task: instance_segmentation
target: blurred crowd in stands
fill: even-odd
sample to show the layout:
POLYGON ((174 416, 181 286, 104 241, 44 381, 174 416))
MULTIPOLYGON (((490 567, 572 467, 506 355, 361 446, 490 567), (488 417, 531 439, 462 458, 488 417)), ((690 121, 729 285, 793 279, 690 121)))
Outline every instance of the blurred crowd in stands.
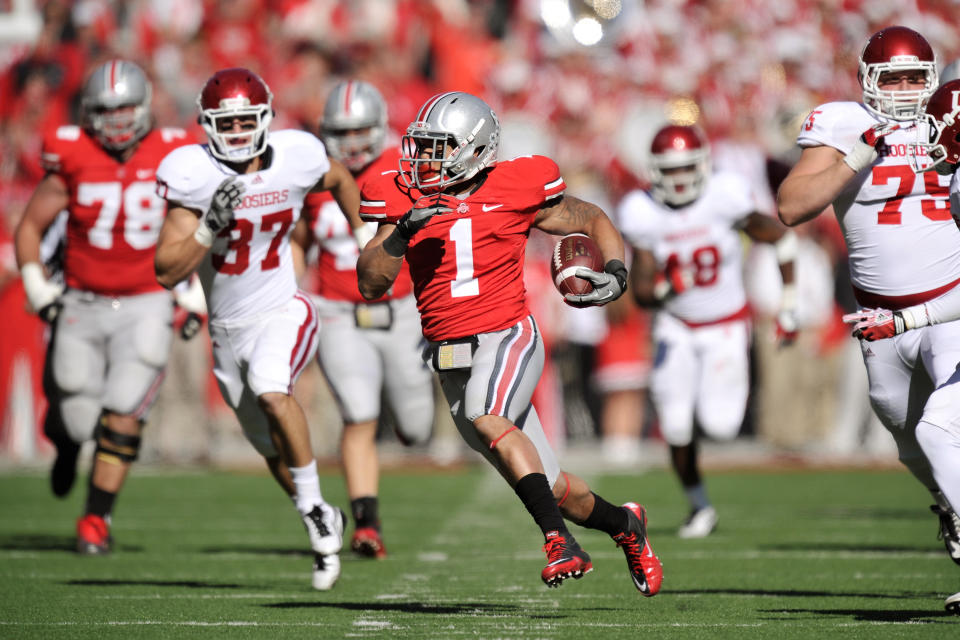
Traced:
MULTIPOLYGON (((386 96, 393 133, 401 134, 426 98, 440 91, 461 90, 484 96, 502 118, 501 158, 541 152, 557 160, 572 193, 601 205, 611 216, 624 193, 645 184, 643 162, 652 132, 667 119, 701 125, 711 139, 714 165, 741 172, 752 180, 761 212, 775 216, 775 187, 796 158, 795 133, 810 108, 829 100, 860 100, 856 71, 859 52, 870 33, 892 24, 907 25, 926 35, 943 64, 960 56, 955 0, 433 0, 0 0, 0 318, 0 459, 29 460, 50 454, 36 424, 43 408, 39 393, 44 344, 43 325, 25 310, 12 248, 12 232, 42 172, 39 157, 43 130, 76 121, 77 93, 88 71, 112 56, 136 60, 153 79, 153 111, 158 124, 197 128, 195 99, 202 83, 218 68, 244 66, 260 73, 275 94, 276 128, 297 127, 315 131, 329 87, 344 77, 364 78, 386 96), (583 15, 593 17, 596 29, 590 45, 574 26, 583 15)), ((795 449, 826 443, 836 453, 871 447, 860 352, 837 318, 853 302, 845 278, 845 252, 832 215, 797 229, 802 238, 798 277, 805 334, 792 352, 776 352, 766 332, 778 298, 775 257, 751 248, 748 279, 756 313, 756 394, 744 431, 777 446, 795 449)), ((629 462, 643 445, 640 434, 656 439, 656 419, 644 411, 643 386, 649 364, 645 315, 627 300, 611 309, 570 310, 550 286, 545 256, 553 242, 545 237, 531 243, 528 291, 555 360, 537 404, 546 420, 553 416, 556 442, 606 435, 609 459, 629 462), (640 343, 632 362, 617 361, 622 349, 605 341, 625 333, 640 343)), ((197 410, 220 415, 204 352, 175 352, 164 394, 191 393, 200 400, 160 403, 155 419, 182 426, 197 424, 197 410)), ((209 457, 212 444, 192 431, 188 436, 157 442, 158 457, 176 460, 209 457)), ((307 376, 301 393, 313 397, 320 378, 307 376)), ((336 437, 316 440, 335 451, 336 437)))

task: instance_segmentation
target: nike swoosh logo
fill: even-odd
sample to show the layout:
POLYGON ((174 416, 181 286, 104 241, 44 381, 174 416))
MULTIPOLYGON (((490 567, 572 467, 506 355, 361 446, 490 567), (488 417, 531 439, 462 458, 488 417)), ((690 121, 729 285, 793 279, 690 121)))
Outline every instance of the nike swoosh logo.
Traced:
POLYGON ((498 208, 503 206, 503 204, 497 204, 491 205, 484 204, 482 207, 483 212, 487 212, 498 208))

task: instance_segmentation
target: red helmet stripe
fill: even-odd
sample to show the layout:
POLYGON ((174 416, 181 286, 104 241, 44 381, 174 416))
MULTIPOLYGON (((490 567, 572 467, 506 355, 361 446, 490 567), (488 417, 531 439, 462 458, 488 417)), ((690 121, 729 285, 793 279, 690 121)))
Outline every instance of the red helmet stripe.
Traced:
POLYGON ((421 109, 417 116, 417 121, 426 121, 429 117, 431 111, 435 105, 445 97, 455 92, 446 92, 441 94, 437 94, 426 103, 421 109))
POLYGON ((110 62, 109 85, 110 89, 115 91, 115 89, 117 82, 117 67, 118 61, 114 60, 110 62))
POLYGON ((352 96, 354 88, 354 81, 349 81, 345 86, 342 109, 345 114, 350 114, 350 107, 352 100, 352 96))

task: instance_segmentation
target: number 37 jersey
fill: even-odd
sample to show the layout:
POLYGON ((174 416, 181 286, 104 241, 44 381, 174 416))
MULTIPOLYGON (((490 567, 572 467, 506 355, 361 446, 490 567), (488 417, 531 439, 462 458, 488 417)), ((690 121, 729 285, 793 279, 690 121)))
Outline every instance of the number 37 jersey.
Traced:
MULTIPOLYGON (((306 193, 329 171, 330 165, 322 142, 310 133, 296 130, 282 130, 268 133, 269 160, 265 169, 238 176, 245 186, 242 202, 234 211, 235 222, 219 234, 198 269, 211 319, 216 320, 238 319, 259 314, 287 303, 297 291, 289 239, 300 213, 306 193)), ((164 159, 157 172, 157 193, 172 204, 193 210, 199 214, 208 210, 214 193, 222 181, 235 173, 210 155, 206 145, 190 145, 176 150, 164 159)))
POLYGON ((138 144, 132 155, 123 163, 107 153, 78 126, 70 125, 51 130, 43 142, 42 162, 45 170, 63 179, 67 187, 69 198, 64 261, 65 281, 68 287, 107 296, 125 296, 162 290, 155 277, 153 262, 156 242, 165 214, 165 202, 154 194, 155 170, 165 154, 193 140, 181 129, 156 129, 147 134, 138 144))
MULTIPOLYGON (((901 128, 887 135, 872 166, 856 175, 834 202, 834 208, 848 247, 852 283, 858 290, 882 296, 909 296, 934 290, 960 279, 960 234, 951 216, 948 197, 949 177, 930 172, 915 174, 911 168, 910 155, 915 153, 916 130, 914 123, 901 123, 901 128)), ((832 102, 813 109, 801 128, 797 143, 802 147, 829 146, 845 154, 852 149, 862 132, 881 122, 858 102, 832 102)))

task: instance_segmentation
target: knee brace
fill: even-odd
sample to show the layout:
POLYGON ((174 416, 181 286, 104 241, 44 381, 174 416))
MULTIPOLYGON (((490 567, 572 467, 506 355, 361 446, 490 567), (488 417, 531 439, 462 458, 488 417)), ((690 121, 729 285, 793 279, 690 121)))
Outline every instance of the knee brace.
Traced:
POLYGON ((105 415, 101 415, 96 434, 96 441, 95 458, 109 464, 119 465, 132 463, 137 459, 141 442, 141 437, 116 432, 107 426, 105 415))

